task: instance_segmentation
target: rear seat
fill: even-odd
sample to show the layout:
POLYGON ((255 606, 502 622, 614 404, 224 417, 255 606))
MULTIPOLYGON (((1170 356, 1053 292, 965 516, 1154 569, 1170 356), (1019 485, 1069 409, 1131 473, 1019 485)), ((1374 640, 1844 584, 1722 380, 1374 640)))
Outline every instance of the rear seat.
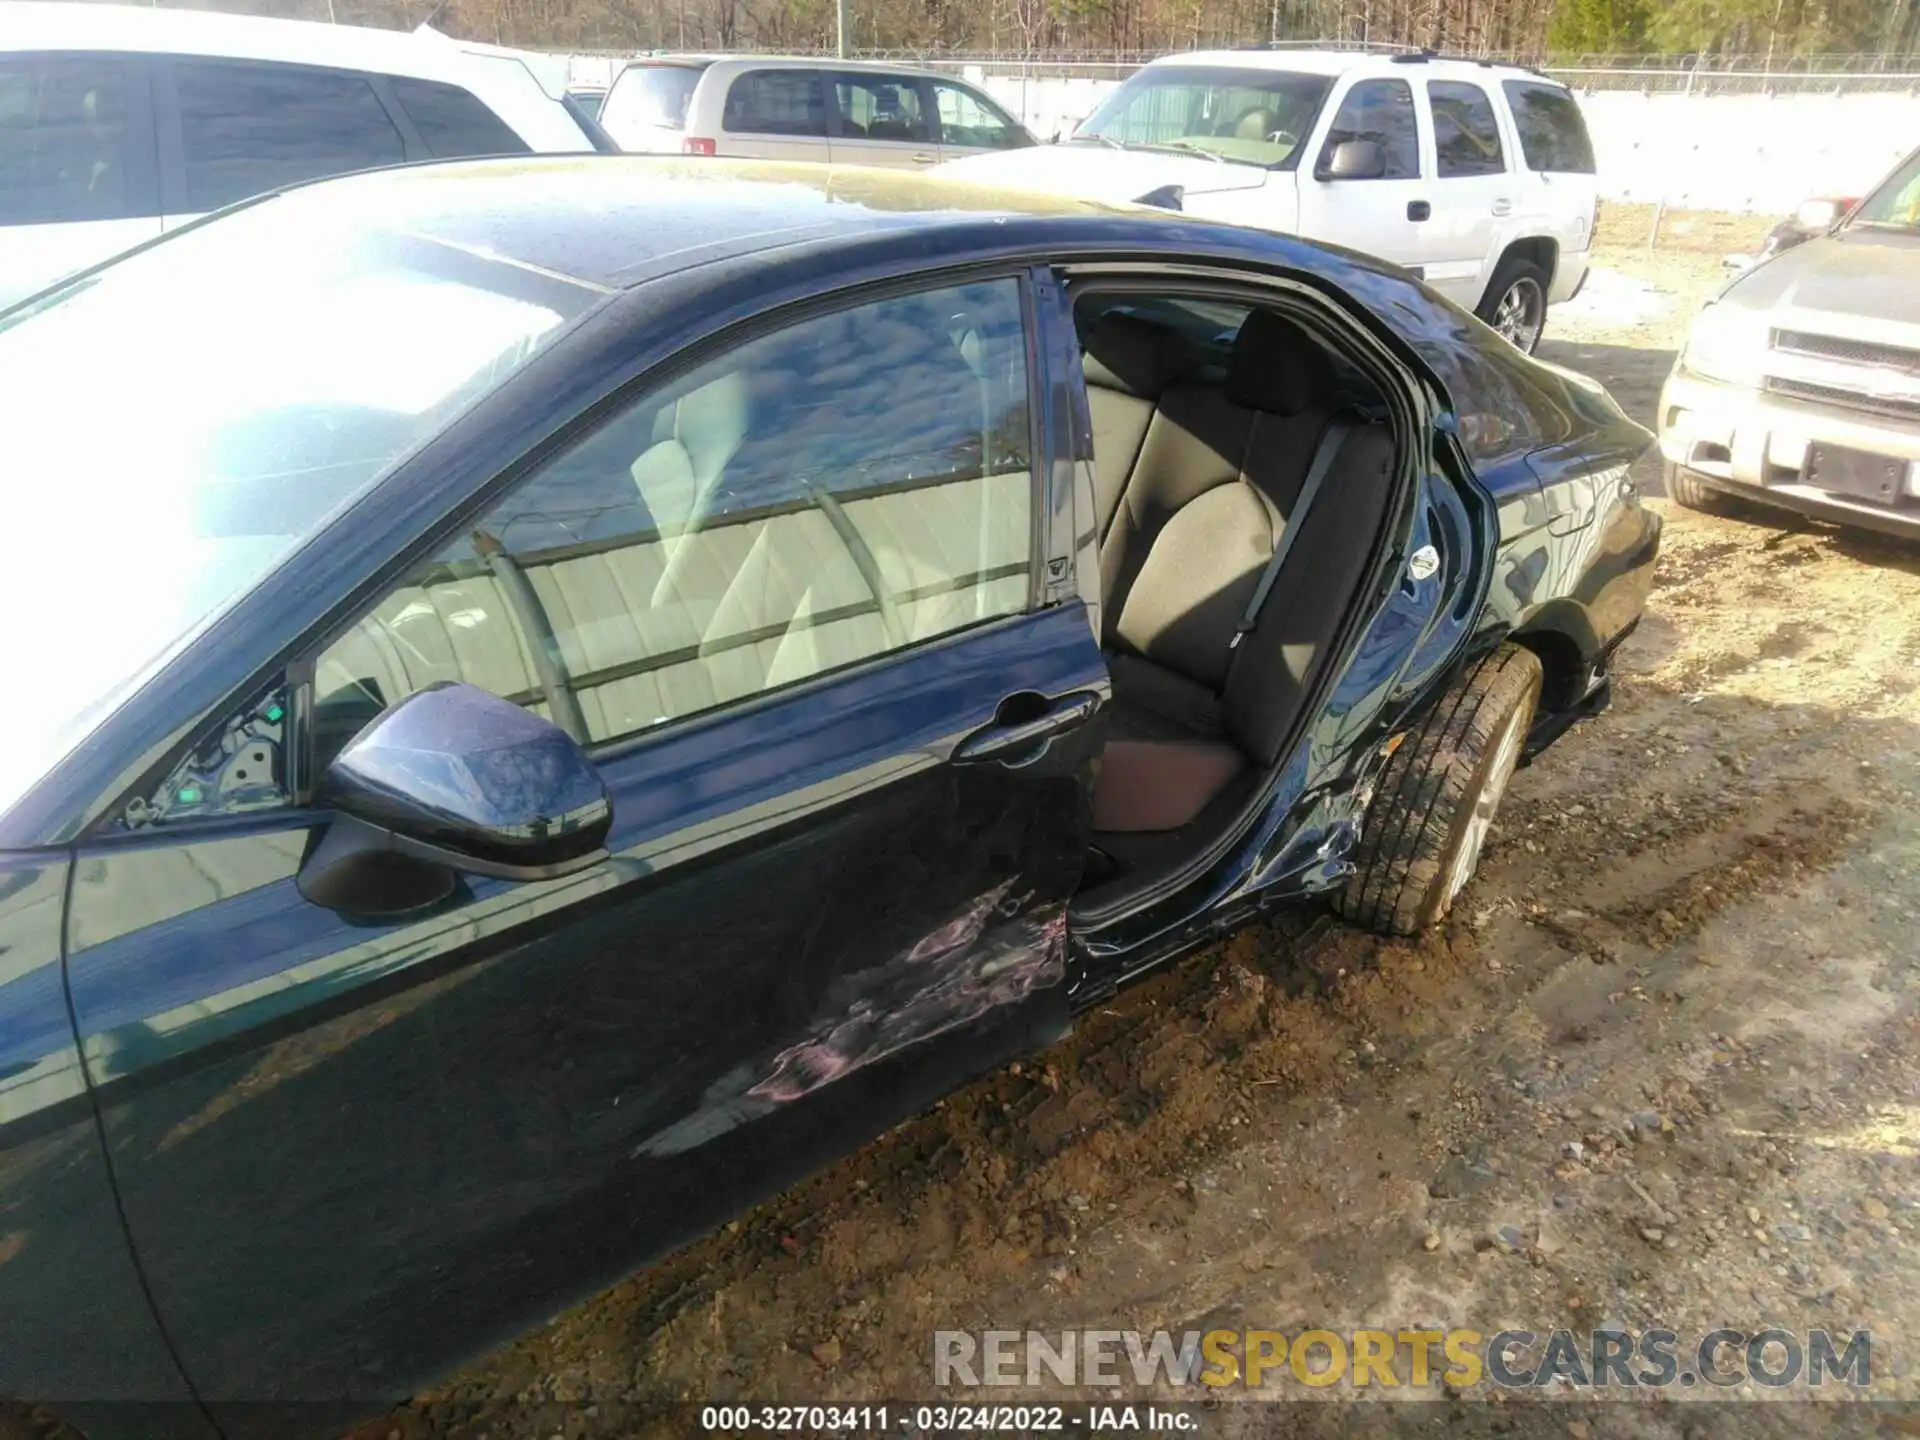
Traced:
POLYGON ((1358 581, 1391 479, 1392 439, 1382 426, 1356 425, 1347 436, 1253 630, 1234 648, 1233 634, 1294 511, 1311 460, 1335 408, 1332 368, 1320 344, 1277 313, 1253 312, 1237 336, 1224 386, 1177 382, 1162 392, 1103 540, 1102 565, 1113 646, 1114 720, 1095 800, 1095 829, 1110 832, 1165 831, 1191 823, 1247 766, 1270 767, 1297 711, 1310 667, 1329 642, 1358 581))
MULTIPOLYGON (((1110 592, 1114 576, 1108 572, 1104 543, 1142 449, 1160 396, 1168 384, 1191 368, 1197 357, 1179 332, 1122 313, 1108 312, 1090 322, 1083 337, 1083 366, 1094 438, 1093 480, 1097 536, 1102 543, 1103 595, 1110 592)), ((1112 611, 1107 609, 1110 639, 1112 611)))

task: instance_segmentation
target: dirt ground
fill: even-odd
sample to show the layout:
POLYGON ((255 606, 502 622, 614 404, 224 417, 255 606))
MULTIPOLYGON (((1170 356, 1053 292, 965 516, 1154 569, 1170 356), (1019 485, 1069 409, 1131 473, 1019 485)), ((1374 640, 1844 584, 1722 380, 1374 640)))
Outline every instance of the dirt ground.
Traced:
MULTIPOLYGON (((1570 734, 1516 780, 1478 873, 1447 925, 1416 943, 1387 943, 1308 916, 1242 934, 1086 1017, 1070 1041, 983 1081, 693 1249, 587 1303, 370 1427, 365 1436, 599 1437, 685 1430, 684 1402, 927 1399, 935 1328, 1474 1327, 1871 1328, 1876 1397, 1920 1398, 1908 1341, 1920 1332, 1920 549, 1772 517, 1710 518, 1654 501, 1668 516, 1658 587, 1642 628, 1624 650, 1613 708, 1570 734)), ((1718 281, 1718 254, 1752 243, 1763 224, 1668 216, 1661 251, 1644 250, 1647 215, 1610 212, 1595 284, 1551 323, 1546 357, 1593 373, 1647 421, 1687 318, 1718 281)), ((1806 1407, 1649 1404, 1486 1405, 1483 1387, 1452 1411, 1503 1410, 1568 1436, 1804 1434, 1806 1407)))

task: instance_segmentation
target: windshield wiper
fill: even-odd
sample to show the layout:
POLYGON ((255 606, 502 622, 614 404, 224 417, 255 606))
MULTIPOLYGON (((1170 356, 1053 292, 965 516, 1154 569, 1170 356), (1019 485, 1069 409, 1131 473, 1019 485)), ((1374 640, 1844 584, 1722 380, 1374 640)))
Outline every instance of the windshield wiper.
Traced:
POLYGON ((1080 141, 1092 141, 1104 144, 1114 149, 1123 150, 1127 148, 1125 143, 1105 134, 1097 132, 1077 132, 1068 138, 1070 143, 1080 141))
POLYGON ((1226 157, 1187 140, 1182 139, 1162 142, 1157 142, 1153 148, 1173 149, 1204 156, 1216 163, 1228 163, 1226 157))

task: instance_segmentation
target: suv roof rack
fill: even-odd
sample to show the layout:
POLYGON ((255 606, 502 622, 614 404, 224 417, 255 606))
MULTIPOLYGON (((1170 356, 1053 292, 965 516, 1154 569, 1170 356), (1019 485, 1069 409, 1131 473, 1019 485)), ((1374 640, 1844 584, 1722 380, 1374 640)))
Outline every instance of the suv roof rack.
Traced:
POLYGON ((1420 49, 1390 56, 1392 63, 1411 64, 1438 61, 1475 65, 1484 68, 1500 68, 1514 70, 1550 79, 1542 70, 1513 61, 1498 60, 1487 57, 1452 54, 1428 49, 1420 49))
POLYGON ((1249 43, 1232 48, 1248 51, 1281 51, 1297 49, 1337 51, 1398 56, 1416 48, 1408 45, 1386 42, 1311 39, 1297 40, 1270 40, 1249 43))

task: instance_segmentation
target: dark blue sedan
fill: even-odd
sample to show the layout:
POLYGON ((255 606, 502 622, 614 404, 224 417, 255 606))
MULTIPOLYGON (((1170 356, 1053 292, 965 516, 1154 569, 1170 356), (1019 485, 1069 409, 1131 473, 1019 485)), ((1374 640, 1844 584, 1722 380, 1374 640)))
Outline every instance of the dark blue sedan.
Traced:
POLYGON ((1590 381, 1532 362, 1400 271, 1347 253, 1160 213, 1047 202, 888 173, 602 158, 433 165, 331 181, 246 203, 0 314, 11 699, 0 789, 0 1393, 107 1432, 283 1435, 385 1403, 705 1230, 982 1072, 1054 1039, 1118 986, 1269 907, 1323 896, 1353 922, 1404 934, 1441 919, 1466 881, 1514 768, 1608 698, 1609 657, 1641 613, 1659 537, 1626 475, 1651 438, 1590 381))

